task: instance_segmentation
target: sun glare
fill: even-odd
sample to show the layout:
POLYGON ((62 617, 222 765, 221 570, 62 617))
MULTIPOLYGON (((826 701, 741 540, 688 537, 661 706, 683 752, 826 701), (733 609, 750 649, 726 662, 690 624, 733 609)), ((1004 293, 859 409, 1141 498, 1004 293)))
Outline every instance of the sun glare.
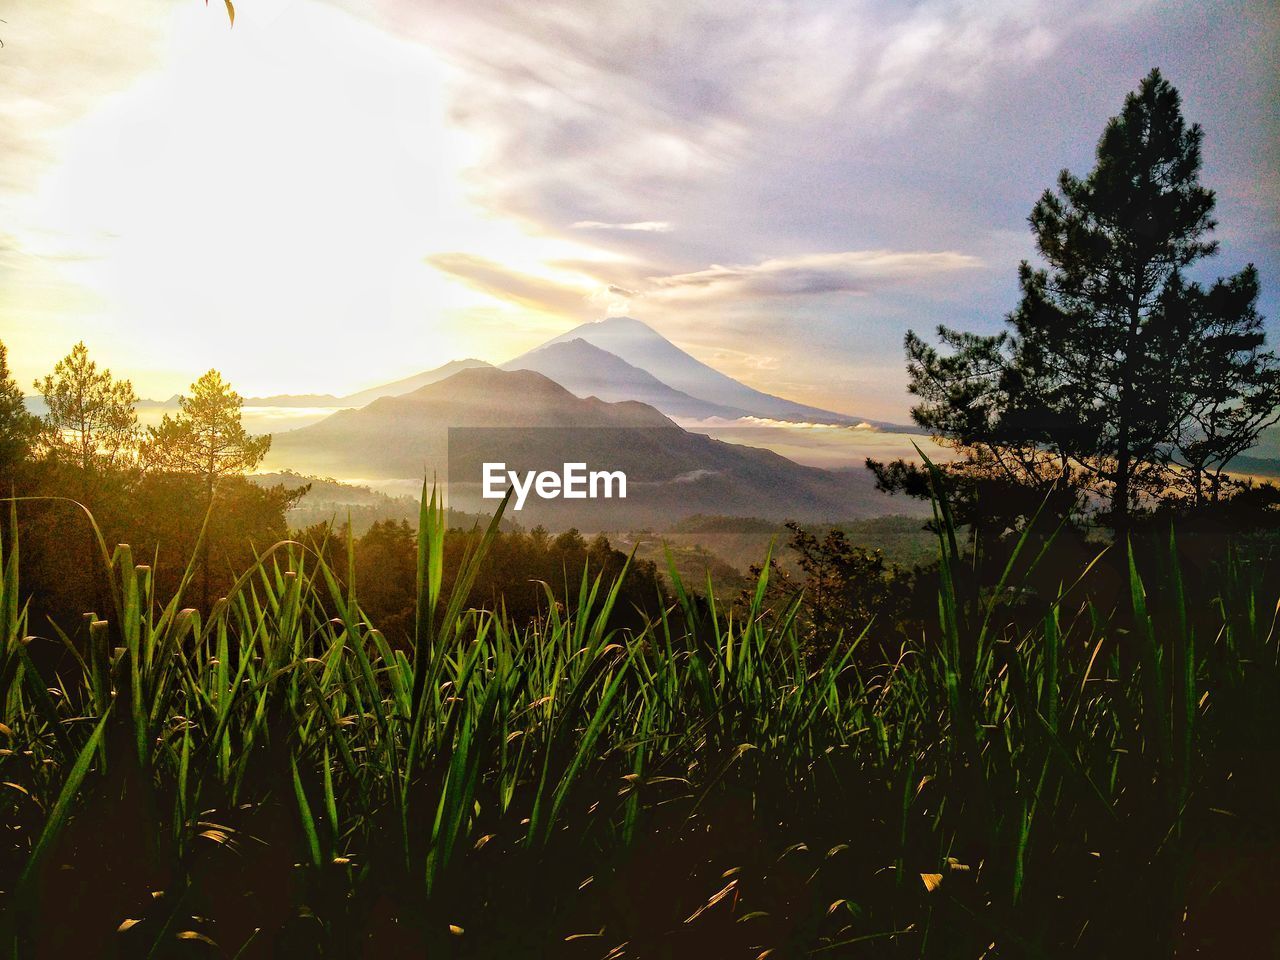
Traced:
POLYGON ((348 15, 313 2, 274 0, 238 18, 233 31, 203 5, 182 4, 171 12, 161 62, 59 134, 61 159, 29 201, 21 245, 83 290, 89 307, 52 324, 44 336, 52 357, 87 329, 111 331, 110 341, 91 345, 122 373, 173 368, 175 354, 188 356, 183 373, 143 373, 143 392, 181 390, 190 372, 216 364, 248 393, 352 389, 472 354, 497 361, 532 344, 546 319, 501 302, 430 266, 430 256, 471 251, 523 273, 570 284, 587 282, 542 265, 548 260, 600 256, 551 238, 535 236, 487 211, 468 175, 485 145, 448 122, 447 102, 452 68, 427 46, 400 40, 348 15), (525 343, 518 323, 532 327, 525 343))

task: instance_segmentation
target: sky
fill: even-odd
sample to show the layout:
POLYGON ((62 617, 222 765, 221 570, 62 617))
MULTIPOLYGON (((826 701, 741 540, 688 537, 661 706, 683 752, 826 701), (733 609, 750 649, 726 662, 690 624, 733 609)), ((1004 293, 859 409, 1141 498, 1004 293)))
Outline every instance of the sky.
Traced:
POLYGON ((144 397, 167 398, 214 365, 246 396, 290 392, 346 393, 468 356, 500 362, 586 321, 623 313, 641 319, 699 358, 759 389, 832 410, 879 419, 906 419, 902 335, 946 325, 993 332, 1016 303, 1016 264, 1035 255, 1025 216, 1062 167, 1086 174, 1103 125, 1154 65, 1182 91, 1185 115, 1205 128, 1205 183, 1217 192, 1220 250, 1206 277, 1258 265, 1272 336, 1280 311, 1280 8, 1269 2, 859 2, 855 0, 542 0, 239 0, 233 27, 218 0, 7 0, 0 30, 0 337, 24 389, 79 341, 144 397))

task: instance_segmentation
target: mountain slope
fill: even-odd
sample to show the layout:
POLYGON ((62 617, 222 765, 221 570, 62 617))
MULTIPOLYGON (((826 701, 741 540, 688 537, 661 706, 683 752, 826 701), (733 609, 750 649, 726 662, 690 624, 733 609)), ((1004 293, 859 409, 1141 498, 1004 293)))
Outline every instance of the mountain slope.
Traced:
POLYGON ((544 346, 580 338, 651 374, 661 382, 676 390, 713 404, 743 410, 752 416, 797 422, 816 422, 832 424, 858 424, 862 419, 797 403, 753 389, 699 361, 670 342, 644 323, 629 317, 612 317, 605 320, 583 324, 547 342, 544 346))
POLYGON ((585 462, 588 470, 623 470, 627 476, 627 500, 533 501, 516 518, 522 522, 573 523, 589 529, 618 529, 637 524, 660 527, 692 513, 820 519, 884 512, 868 483, 800 465, 767 450, 730 444, 684 430, 650 406, 634 401, 611 403, 595 398, 579 398, 537 371, 472 368, 403 396, 379 398, 362 409, 342 410, 312 426, 275 435, 270 462, 336 476, 372 478, 448 477, 451 506, 465 510, 492 509, 493 501, 480 500, 481 463, 502 461, 512 469, 557 469, 566 462, 585 462))
MULTIPOLYGON (((144 398, 137 401, 134 409, 141 411, 176 411, 180 409, 180 403, 181 395, 175 394, 164 400, 148 399, 144 398)), ((27 412, 35 416, 44 417, 48 415, 49 409, 43 397, 39 395, 32 395, 22 397, 24 407, 27 412)))
POLYGON ((343 396, 328 394, 275 395, 266 397, 246 398, 245 406, 282 407, 360 407, 382 397, 403 395, 419 388, 446 379, 461 370, 491 366, 484 361, 469 359, 451 361, 439 367, 404 378, 343 396))
POLYGON ((692 419, 715 417, 737 419, 748 414, 742 410, 707 402, 672 388, 648 372, 580 338, 568 340, 558 340, 537 348, 501 365, 504 370, 531 370, 540 373, 581 397, 594 396, 606 401, 634 400, 651 405, 668 416, 692 419))
POLYGON ((399 396, 446 379, 463 370, 490 367, 487 362, 471 358, 447 362, 439 367, 392 382, 347 395, 341 399, 343 406, 360 407, 382 397, 399 396))
POLYGON ((600 400, 578 398, 540 373, 484 367, 467 369, 405 395, 379 398, 362 408, 341 410, 312 426, 275 435, 270 459, 297 469, 299 465, 333 475, 384 478, 407 478, 435 474, 443 476, 447 465, 449 430, 458 428, 534 430, 538 428, 570 429, 639 427, 674 429, 674 424, 651 407, 637 403, 610 404, 600 400))

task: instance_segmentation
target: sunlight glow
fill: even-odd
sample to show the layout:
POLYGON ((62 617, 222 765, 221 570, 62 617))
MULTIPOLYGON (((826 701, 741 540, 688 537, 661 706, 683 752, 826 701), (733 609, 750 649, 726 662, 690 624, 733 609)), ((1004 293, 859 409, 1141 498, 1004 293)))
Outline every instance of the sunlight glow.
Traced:
POLYGON ((311 0, 260 0, 228 30, 224 11, 186 3, 172 8, 161 62, 56 135, 59 160, 28 199, 13 230, 21 249, 63 281, 12 296, 67 299, 66 282, 83 292, 79 309, 5 301, 0 317, 37 313, 54 317, 41 334, 41 365, 49 365, 80 337, 118 373, 135 376, 141 395, 168 396, 211 365, 223 369, 243 394, 353 390, 469 355, 499 361, 545 337, 545 319, 514 308, 431 267, 426 258, 445 252, 480 252, 506 268, 576 287, 591 281, 542 265, 550 260, 599 258, 588 248, 528 234, 518 224, 488 215, 466 176, 486 146, 448 121, 448 88, 459 79, 431 48, 392 37, 360 20, 311 0))

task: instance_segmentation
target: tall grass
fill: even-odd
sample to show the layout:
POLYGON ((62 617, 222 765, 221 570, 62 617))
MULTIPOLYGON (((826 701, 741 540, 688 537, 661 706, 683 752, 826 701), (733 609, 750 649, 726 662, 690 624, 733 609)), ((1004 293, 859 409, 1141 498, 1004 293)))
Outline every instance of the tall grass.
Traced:
POLYGON ((345 570, 298 542, 273 545, 206 616, 153 593, 152 567, 100 541, 114 610, 87 620, 87 646, 60 634, 36 640, 20 595, 18 542, 11 532, 0 549, 0 662, 3 945, 10 956, 72 956, 937 957, 1172 956, 1257 932, 1222 922, 1221 898, 1269 873, 1249 858, 1277 842, 1270 822, 1280 702, 1273 590, 1263 595, 1247 567, 1226 557, 1212 608, 1191 607, 1171 541, 1158 570, 1128 562, 1128 597, 1102 610, 1078 581, 1030 604, 1012 573, 1036 565, 1024 540, 995 588, 978 589, 940 502, 938 619, 879 663, 889 626, 846 637, 817 665, 801 654, 791 610, 765 612, 768 563, 746 608, 720 611, 670 573, 674 602, 642 631, 611 630, 619 584, 585 574, 567 611, 548 590, 547 616, 526 628, 464 604, 499 520, 475 538, 447 596, 442 593, 443 508, 425 489, 418 541, 416 644, 396 649, 362 613, 349 542, 345 570))

